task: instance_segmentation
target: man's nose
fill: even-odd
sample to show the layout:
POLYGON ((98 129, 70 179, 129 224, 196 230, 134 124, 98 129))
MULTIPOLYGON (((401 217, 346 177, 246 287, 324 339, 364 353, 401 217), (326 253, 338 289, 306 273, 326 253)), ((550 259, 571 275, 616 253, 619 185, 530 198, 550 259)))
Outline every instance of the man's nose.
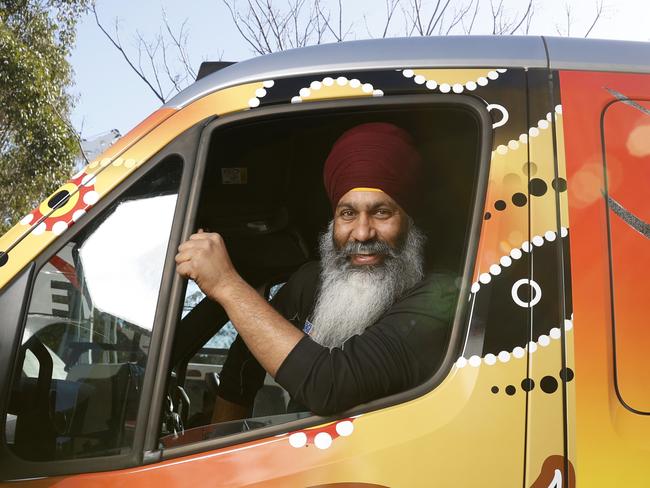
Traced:
POLYGON ((376 232, 374 228, 370 219, 366 215, 362 213, 357 220, 356 224, 353 230, 351 237, 356 241, 360 242, 364 242, 369 240, 373 240, 376 236, 376 232))

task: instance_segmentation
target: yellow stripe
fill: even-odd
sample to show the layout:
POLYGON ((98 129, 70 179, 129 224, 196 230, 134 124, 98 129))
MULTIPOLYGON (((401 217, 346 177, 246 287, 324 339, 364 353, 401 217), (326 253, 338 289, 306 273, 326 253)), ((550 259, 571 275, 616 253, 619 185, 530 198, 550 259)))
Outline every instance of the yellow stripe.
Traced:
POLYGON ((357 187, 350 190, 351 191, 362 191, 379 192, 383 192, 383 190, 376 188, 361 187, 357 187))

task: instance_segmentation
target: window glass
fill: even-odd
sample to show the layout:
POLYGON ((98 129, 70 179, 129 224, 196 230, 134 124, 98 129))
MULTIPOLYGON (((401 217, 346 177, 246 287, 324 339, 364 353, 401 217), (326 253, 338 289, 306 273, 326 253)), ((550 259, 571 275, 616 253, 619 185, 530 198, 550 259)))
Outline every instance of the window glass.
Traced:
POLYGON ((16 454, 28 460, 44 461, 119 454, 131 445, 166 252, 181 177, 182 161, 174 156, 160 163, 91 222, 47 262, 36 276, 19 353, 17 373, 13 380, 6 441, 16 454))
MULTIPOLYGON (((407 227, 416 226, 428 239, 416 252, 425 273, 414 284, 422 286, 423 295, 412 294, 411 308, 426 309, 425 314, 441 336, 429 341, 437 351, 428 350, 431 377, 437 370, 448 344, 465 259, 475 191, 480 145, 480 124, 475 115, 464 108, 447 106, 422 108, 411 106, 401 109, 312 114, 276 120, 248 122, 216 129, 212 136, 197 217, 197 228, 222 234, 231 259, 239 274, 274 306, 283 317, 308 335, 319 286, 320 242, 333 216, 323 182, 323 165, 335 141, 349 128, 369 122, 388 122, 410 133, 424 162, 421 213, 407 227), (442 298, 435 303, 426 303, 415 296, 433 296, 442 298)), ((172 447, 298 420, 314 414, 283 387, 281 379, 267 375, 236 334, 236 329, 220 305, 209 300, 190 282, 177 328, 170 365, 168 394, 161 427, 161 442, 164 447, 172 447)), ((407 327, 421 315, 408 308, 395 327, 407 327)), ((390 312, 375 316, 367 327, 374 326, 390 312)), ((361 403, 348 401, 341 412, 361 403)), ((339 305, 341 317, 350 310, 339 305)), ((384 207, 376 215, 387 216, 384 207)), ((406 274, 403 266, 395 274, 406 274)))
POLYGON ((607 204, 608 208, 613 320, 615 336, 615 361, 617 387, 623 401, 634 410, 650 413, 650 364, 647 360, 647 352, 650 345, 650 329, 647 325, 647 298, 650 294, 647 273, 650 268, 650 201, 647 196, 648 184, 650 177, 650 102, 642 100, 618 102, 609 106, 604 115, 604 137, 607 178, 607 204))

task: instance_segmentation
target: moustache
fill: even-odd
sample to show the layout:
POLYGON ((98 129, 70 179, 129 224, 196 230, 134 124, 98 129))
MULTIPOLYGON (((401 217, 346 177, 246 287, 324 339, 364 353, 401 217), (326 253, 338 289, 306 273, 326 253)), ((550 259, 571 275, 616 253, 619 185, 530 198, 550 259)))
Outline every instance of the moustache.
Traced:
POLYGON ((384 241, 378 240, 374 240, 372 241, 366 241, 362 242, 356 241, 347 243, 339 250, 339 254, 347 258, 353 255, 369 255, 376 254, 392 257, 396 256, 396 252, 389 244, 384 241))

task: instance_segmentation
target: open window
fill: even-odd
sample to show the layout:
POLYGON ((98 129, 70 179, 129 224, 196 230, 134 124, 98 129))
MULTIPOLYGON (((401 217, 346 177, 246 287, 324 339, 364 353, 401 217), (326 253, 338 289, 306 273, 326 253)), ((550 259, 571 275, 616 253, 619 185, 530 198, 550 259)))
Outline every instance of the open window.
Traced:
MULTIPOLYGON (((256 117, 242 116, 212 123, 203 139, 208 147, 195 227, 220 233, 224 238, 231 258, 239 273, 268 300, 303 264, 319 260, 318 239, 332 218, 332 211, 323 186, 323 165, 334 142, 346 130, 365 122, 390 122, 408 131, 413 137, 425 163, 426 189, 422 204, 424 211, 416 223, 427 237, 424 255, 426 272, 444 272, 455 285, 456 293, 450 312, 445 358, 430 375, 439 383, 451 366, 451 358, 457 355, 462 330, 466 322, 462 316, 464 305, 457 300, 461 289, 467 285, 476 247, 476 239, 485 189, 480 186, 481 158, 485 158, 484 144, 489 144, 486 111, 471 97, 421 96, 378 101, 334 102, 256 112, 256 117)), ((259 429, 252 436, 274 433, 273 426, 289 423, 293 426, 314 414, 303 409, 295 409, 287 392, 267 374, 245 418, 218 423, 212 422, 221 371, 235 341, 236 331, 221 307, 206 300, 198 288, 190 281, 176 328, 168 377, 167 397, 161 423, 161 446, 170 448, 259 429)), ((364 408, 375 408, 397 403, 424 393, 434 384, 375 401, 364 408)))

